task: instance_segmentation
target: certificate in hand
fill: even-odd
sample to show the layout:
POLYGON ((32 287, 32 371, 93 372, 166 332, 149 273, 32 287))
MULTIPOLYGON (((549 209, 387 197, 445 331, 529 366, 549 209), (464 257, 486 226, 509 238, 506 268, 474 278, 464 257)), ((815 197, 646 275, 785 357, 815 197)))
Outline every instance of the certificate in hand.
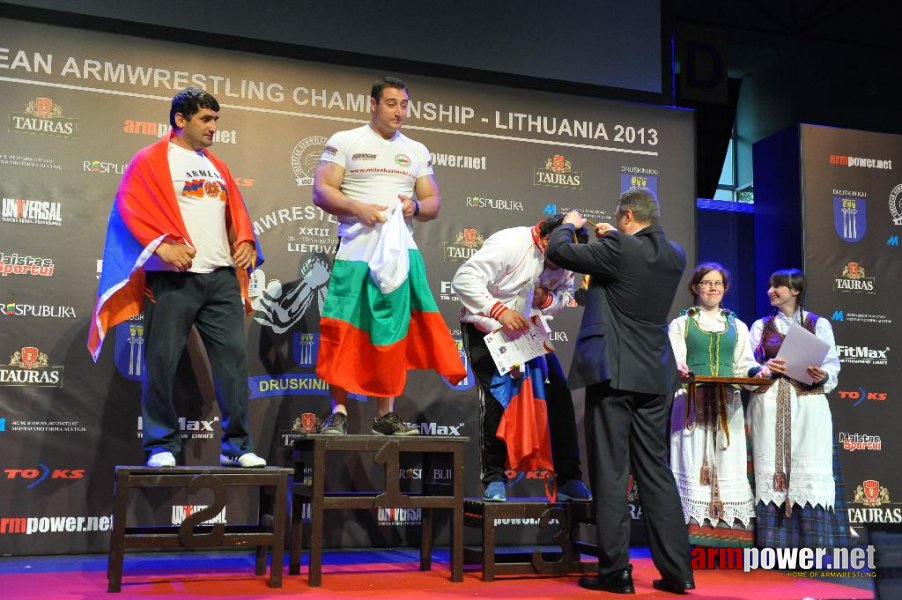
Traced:
POLYGON ((503 329, 499 329, 486 335, 484 341, 491 355, 500 374, 504 375, 511 371, 515 365, 522 365, 534 358, 555 350, 550 341, 551 330, 542 315, 533 315, 529 321, 530 325, 527 330, 518 332, 508 332, 503 329))
POLYGON ((792 324, 778 352, 778 356, 786 361, 786 375, 807 385, 815 383, 806 371, 809 366, 821 366, 829 349, 829 344, 797 324, 792 324))

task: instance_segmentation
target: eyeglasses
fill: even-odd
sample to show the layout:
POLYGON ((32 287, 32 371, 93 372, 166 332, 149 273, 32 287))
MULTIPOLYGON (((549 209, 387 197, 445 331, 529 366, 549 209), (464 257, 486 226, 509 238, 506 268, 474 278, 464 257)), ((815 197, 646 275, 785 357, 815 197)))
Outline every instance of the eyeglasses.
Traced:
POLYGON ((703 280, 698 283, 699 287, 713 288, 717 289, 718 288, 724 288, 724 282, 722 281, 703 280))

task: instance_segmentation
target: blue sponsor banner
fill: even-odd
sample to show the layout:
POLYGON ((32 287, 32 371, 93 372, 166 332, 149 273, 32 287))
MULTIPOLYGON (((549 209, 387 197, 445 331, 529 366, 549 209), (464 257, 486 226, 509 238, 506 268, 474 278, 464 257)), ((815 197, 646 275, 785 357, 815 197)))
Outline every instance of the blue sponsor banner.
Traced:
POLYGON ((657 175, 637 174, 621 172, 621 193, 634 188, 649 190, 657 199, 658 195, 658 179, 657 175))
POLYGON ((145 342, 144 333, 145 329, 143 315, 132 320, 126 321, 115 326, 114 331, 114 361, 118 372, 124 377, 132 381, 143 382, 145 375, 145 342))
POLYGON ((275 396, 292 395, 302 395, 327 396, 329 392, 329 385, 312 373, 291 373, 293 374, 270 375, 252 376, 248 378, 249 398, 252 399, 275 396))
POLYGON ((847 243, 856 243, 863 238, 867 230, 867 209, 865 199, 842 196, 833 196, 833 202, 834 228, 838 236, 847 243))

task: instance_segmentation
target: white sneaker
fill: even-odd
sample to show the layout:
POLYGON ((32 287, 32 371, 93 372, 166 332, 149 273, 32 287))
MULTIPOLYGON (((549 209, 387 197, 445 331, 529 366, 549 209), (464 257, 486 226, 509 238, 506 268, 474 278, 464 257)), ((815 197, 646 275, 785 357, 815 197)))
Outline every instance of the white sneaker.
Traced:
POLYGON ((221 454, 220 457, 220 465, 230 467, 255 468, 259 468, 266 467, 267 463, 264 459, 251 452, 249 452, 237 457, 231 457, 221 454))
POLYGON ((171 452, 165 451, 156 453, 150 456, 146 462, 146 467, 157 468, 173 467, 176 466, 176 461, 174 456, 171 452))

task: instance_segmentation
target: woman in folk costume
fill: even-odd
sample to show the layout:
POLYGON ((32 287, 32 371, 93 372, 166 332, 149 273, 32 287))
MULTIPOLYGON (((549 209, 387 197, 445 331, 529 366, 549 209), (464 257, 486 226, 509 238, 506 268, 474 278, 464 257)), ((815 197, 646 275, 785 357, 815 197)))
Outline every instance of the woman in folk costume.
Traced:
POLYGON ((763 372, 778 380, 768 388, 752 395, 749 414, 754 464, 756 511, 756 545, 764 547, 831 547, 848 545, 850 532, 830 407, 826 395, 837 386, 840 365, 831 325, 827 320, 803 309, 807 282, 805 276, 795 268, 774 272, 769 279, 768 297, 774 309, 771 314, 755 322, 751 330, 751 342, 763 372), (806 372, 813 382, 809 385, 786 376, 786 362, 779 354, 783 340, 793 324, 801 326, 828 344, 829 349, 821 365, 808 366, 806 372))
MULTIPOLYGON (((675 395, 671 418, 671 466, 679 489, 691 544, 733 547, 752 545, 753 537, 751 520, 754 515, 753 496, 747 473, 747 449, 744 412, 739 390, 733 386, 718 384, 698 384, 694 398, 690 398, 684 388, 675 395)), ((688 287, 695 304, 670 323, 669 335, 680 375, 685 378, 691 372, 698 376, 747 377, 760 371, 751 350, 748 327, 730 311, 722 307, 722 299, 729 286, 729 272, 718 263, 704 263, 695 268, 688 287)))

